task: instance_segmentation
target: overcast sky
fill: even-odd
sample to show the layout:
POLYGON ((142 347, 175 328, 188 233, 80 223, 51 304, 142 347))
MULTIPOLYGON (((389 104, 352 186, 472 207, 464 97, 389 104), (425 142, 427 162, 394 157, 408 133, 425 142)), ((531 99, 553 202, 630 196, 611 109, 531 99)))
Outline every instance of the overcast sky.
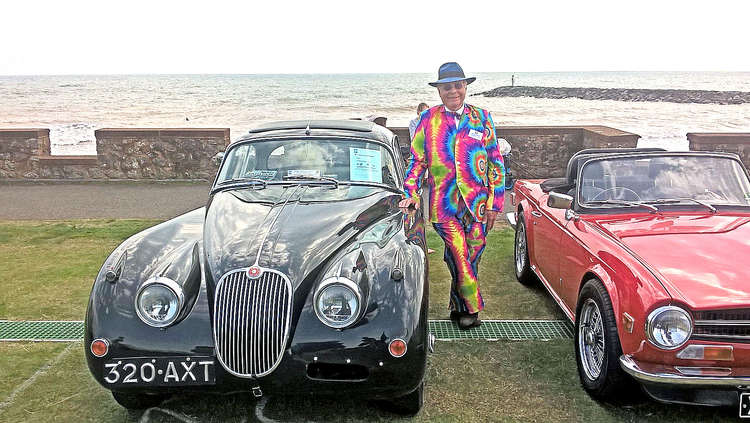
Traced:
POLYGON ((685 70, 750 71, 748 16, 750 1, 595 0, 539 1, 532 0, 496 1, 375 0, 371 1, 236 1, 210 0, 198 1, 136 0, 58 1, 12 0, 0 6, 0 74, 247 73, 288 73, 433 72, 442 62, 456 60, 469 72, 591 71, 596 70, 685 70))

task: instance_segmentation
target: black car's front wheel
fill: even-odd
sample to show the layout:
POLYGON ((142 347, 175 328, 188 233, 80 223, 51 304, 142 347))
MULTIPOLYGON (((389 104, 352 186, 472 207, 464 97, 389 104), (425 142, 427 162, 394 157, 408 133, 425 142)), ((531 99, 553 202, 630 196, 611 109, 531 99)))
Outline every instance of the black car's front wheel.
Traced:
POLYGON ((516 227, 514 246, 514 267, 517 280, 524 285, 531 285, 536 282, 536 277, 530 267, 528 250, 527 233, 524 219, 522 213, 518 213, 518 219, 516 227))
POLYGON ((616 322, 611 301, 604 285, 598 279, 590 279, 584 285, 580 293, 578 302, 575 329, 575 349, 577 365, 580 379, 583 387, 593 397, 604 400, 612 400, 617 399, 619 393, 633 383, 620 367, 619 360, 622 351, 618 336, 616 322))
POLYGON ((155 395, 131 393, 117 392, 112 391, 112 394, 116 402, 123 407, 130 410, 142 410, 160 405, 167 397, 163 395, 155 395))
POLYGON ((417 389, 407 395, 382 402, 382 406, 389 411, 399 414, 409 416, 416 415, 421 409, 423 405, 424 395, 424 382, 422 382, 417 389))

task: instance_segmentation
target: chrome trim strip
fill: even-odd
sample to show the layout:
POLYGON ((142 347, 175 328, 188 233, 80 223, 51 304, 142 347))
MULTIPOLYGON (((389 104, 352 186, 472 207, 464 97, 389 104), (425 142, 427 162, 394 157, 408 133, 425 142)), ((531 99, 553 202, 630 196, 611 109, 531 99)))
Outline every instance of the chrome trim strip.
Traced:
POLYGON ((664 373, 650 373, 642 370, 632 358, 626 355, 623 355, 619 358, 621 369, 640 382, 668 384, 672 385, 693 386, 712 386, 737 387, 750 385, 750 376, 746 377, 740 377, 692 376, 664 373))
POLYGON ((696 320, 695 323, 696 326, 750 326, 750 320, 696 320))
MULTIPOLYGON (((268 236, 270 233, 279 217, 290 200, 296 193, 302 185, 297 185, 294 190, 287 198, 282 204, 272 222, 266 227, 268 228, 264 236, 262 241, 259 245, 254 265, 255 263, 256 267, 259 263, 260 256, 268 236)), ((274 207, 277 205, 275 203, 274 207)))
POLYGON ((750 340, 750 336, 746 335, 720 335, 706 334, 694 333, 691 335, 695 338, 708 338, 727 339, 750 340))

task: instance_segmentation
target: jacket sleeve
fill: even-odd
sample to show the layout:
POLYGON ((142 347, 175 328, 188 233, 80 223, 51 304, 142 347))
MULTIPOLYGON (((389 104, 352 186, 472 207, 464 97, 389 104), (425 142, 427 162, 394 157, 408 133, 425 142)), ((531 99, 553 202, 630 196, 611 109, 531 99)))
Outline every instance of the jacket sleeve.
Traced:
POLYGON ((488 158, 488 210, 495 211, 502 211, 504 204, 505 180, 504 181, 505 172, 503 158, 499 150, 494 123, 488 110, 484 138, 484 143, 488 158))
POLYGON ((425 129, 429 120, 427 110, 422 114, 411 141, 410 156, 408 160, 405 178, 404 179, 404 198, 410 198, 416 202, 418 208, 420 205, 420 190, 423 177, 427 167, 425 159, 425 129))

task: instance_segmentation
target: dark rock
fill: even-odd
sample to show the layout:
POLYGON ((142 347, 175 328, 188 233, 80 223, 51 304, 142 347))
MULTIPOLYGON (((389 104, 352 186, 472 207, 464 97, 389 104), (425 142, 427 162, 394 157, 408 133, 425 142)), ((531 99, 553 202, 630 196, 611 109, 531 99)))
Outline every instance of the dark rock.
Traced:
POLYGON ((571 88, 527 86, 505 86, 473 95, 483 95, 487 97, 528 97, 553 99, 576 98, 587 100, 607 100, 641 102, 647 101, 656 102, 690 103, 703 104, 722 104, 720 105, 750 103, 750 92, 732 91, 691 90, 671 89, 637 89, 615 88, 571 88))

